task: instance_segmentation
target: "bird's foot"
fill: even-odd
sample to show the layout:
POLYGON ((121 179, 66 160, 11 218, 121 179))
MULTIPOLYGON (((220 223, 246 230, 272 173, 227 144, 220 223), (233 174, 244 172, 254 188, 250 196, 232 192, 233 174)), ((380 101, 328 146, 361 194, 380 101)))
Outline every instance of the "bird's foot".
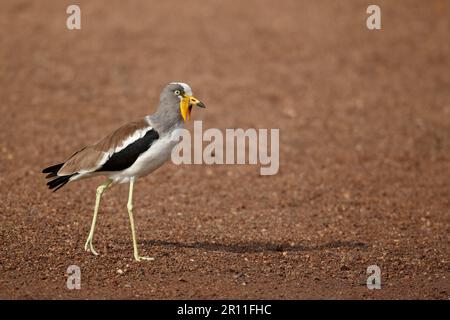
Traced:
POLYGON ((96 251, 92 243, 92 239, 90 238, 88 238, 85 244, 85 248, 84 246, 85 251, 90 252, 92 252, 95 256, 99 255, 96 251))
POLYGON ((134 257, 136 261, 154 261, 155 259, 153 257, 139 256, 135 255, 134 257))

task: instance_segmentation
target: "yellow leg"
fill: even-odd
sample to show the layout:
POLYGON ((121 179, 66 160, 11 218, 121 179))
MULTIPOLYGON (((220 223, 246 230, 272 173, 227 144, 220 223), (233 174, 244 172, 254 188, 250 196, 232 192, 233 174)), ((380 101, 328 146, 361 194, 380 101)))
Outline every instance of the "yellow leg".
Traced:
POLYGON ((132 236, 134 255, 135 260, 137 261, 146 260, 151 261, 155 259, 150 257, 145 257, 139 256, 138 252, 137 243, 135 232, 135 229, 133 215, 132 209, 133 211, 133 206, 132 201, 133 203, 133 197, 134 179, 131 179, 130 182, 129 196, 127 206, 130 221, 132 236))
POLYGON ((96 199, 94 213, 92 222, 89 234, 87 240, 85 244, 85 251, 91 251, 94 255, 98 255, 93 246, 92 242, 94 234, 97 217, 100 202, 102 195, 107 188, 111 185, 112 181, 112 180, 108 179, 102 184, 97 188, 96 195, 96 199))

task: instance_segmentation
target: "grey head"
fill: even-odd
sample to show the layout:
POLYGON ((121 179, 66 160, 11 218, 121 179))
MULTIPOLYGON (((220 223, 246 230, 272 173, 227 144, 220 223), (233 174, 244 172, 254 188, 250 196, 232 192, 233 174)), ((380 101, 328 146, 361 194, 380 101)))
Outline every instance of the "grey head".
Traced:
POLYGON ((182 126, 185 121, 189 120, 192 107, 195 106, 205 108, 204 104, 193 96, 191 87, 185 83, 177 82, 171 82, 162 91, 160 95, 160 101, 156 112, 149 117, 152 124, 159 133, 164 133, 169 132, 175 128, 182 126))

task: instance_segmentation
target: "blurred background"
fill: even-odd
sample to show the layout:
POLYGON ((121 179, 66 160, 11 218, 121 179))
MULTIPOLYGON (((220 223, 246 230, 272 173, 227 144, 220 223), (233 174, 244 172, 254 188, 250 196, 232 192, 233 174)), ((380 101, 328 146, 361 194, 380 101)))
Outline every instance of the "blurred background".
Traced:
POLYGON ((6 298, 448 298, 450 196, 450 81, 449 40, 450 2, 442 0, 422 1, 376 1, 381 9, 382 30, 366 29, 368 1, 296 1, 292 0, 208 1, 2 1, 0 7, 0 295, 6 298), (208 109, 193 111, 193 119, 202 120, 204 128, 280 128, 280 172, 277 176, 260 177, 256 166, 177 166, 169 164, 138 183, 136 190, 137 229, 143 254, 156 256, 155 263, 133 264, 126 211, 126 186, 115 187, 105 196, 94 242, 101 256, 95 257, 82 250, 88 231, 97 180, 80 181, 52 195, 46 188, 41 168, 60 161, 85 144, 91 144, 121 124, 154 112, 162 88, 170 81, 189 82, 196 96, 206 102, 208 109), (65 289, 65 271, 71 263, 82 267, 83 289, 75 292, 65 289), (366 267, 375 264, 381 266, 383 290, 370 291, 365 287, 366 267), (66 8, 73 3, 81 7, 81 30, 66 29, 66 8))

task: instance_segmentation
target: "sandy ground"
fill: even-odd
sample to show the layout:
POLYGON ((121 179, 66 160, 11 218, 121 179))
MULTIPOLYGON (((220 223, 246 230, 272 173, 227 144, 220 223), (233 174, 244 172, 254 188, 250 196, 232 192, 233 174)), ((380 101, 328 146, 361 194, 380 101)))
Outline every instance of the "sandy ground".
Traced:
POLYGON ((449 231, 450 209, 450 87, 449 37, 450 5, 448 1, 378 1, 382 9, 382 31, 369 31, 365 25, 367 1, 358 1, 126 1, 77 1, 82 11, 82 30, 70 31, 65 28, 67 1, 0 1, 0 299, 121 298, 267 298, 446 299, 450 297, 449 231), (105 195, 95 238, 98 258, 82 250, 91 222, 96 187, 101 178, 74 183, 53 194, 47 190, 40 169, 61 160, 85 144, 92 143, 125 122, 153 112, 162 86, 173 80, 188 82, 209 107, 205 110, 194 110, 193 119, 202 120, 205 128, 280 128, 280 171, 276 176, 260 177, 258 166, 176 166, 170 163, 136 184, 135 215, 141 253, 155 257, 155 262, 134 263, 126 207, 127 185, 116 186, 105 195), (66 269, 73 264, 82 268, 81 290, 66 289, 66 269), (365 284, 369 264, 381 267, 382 290, 368 290, 365 284))

